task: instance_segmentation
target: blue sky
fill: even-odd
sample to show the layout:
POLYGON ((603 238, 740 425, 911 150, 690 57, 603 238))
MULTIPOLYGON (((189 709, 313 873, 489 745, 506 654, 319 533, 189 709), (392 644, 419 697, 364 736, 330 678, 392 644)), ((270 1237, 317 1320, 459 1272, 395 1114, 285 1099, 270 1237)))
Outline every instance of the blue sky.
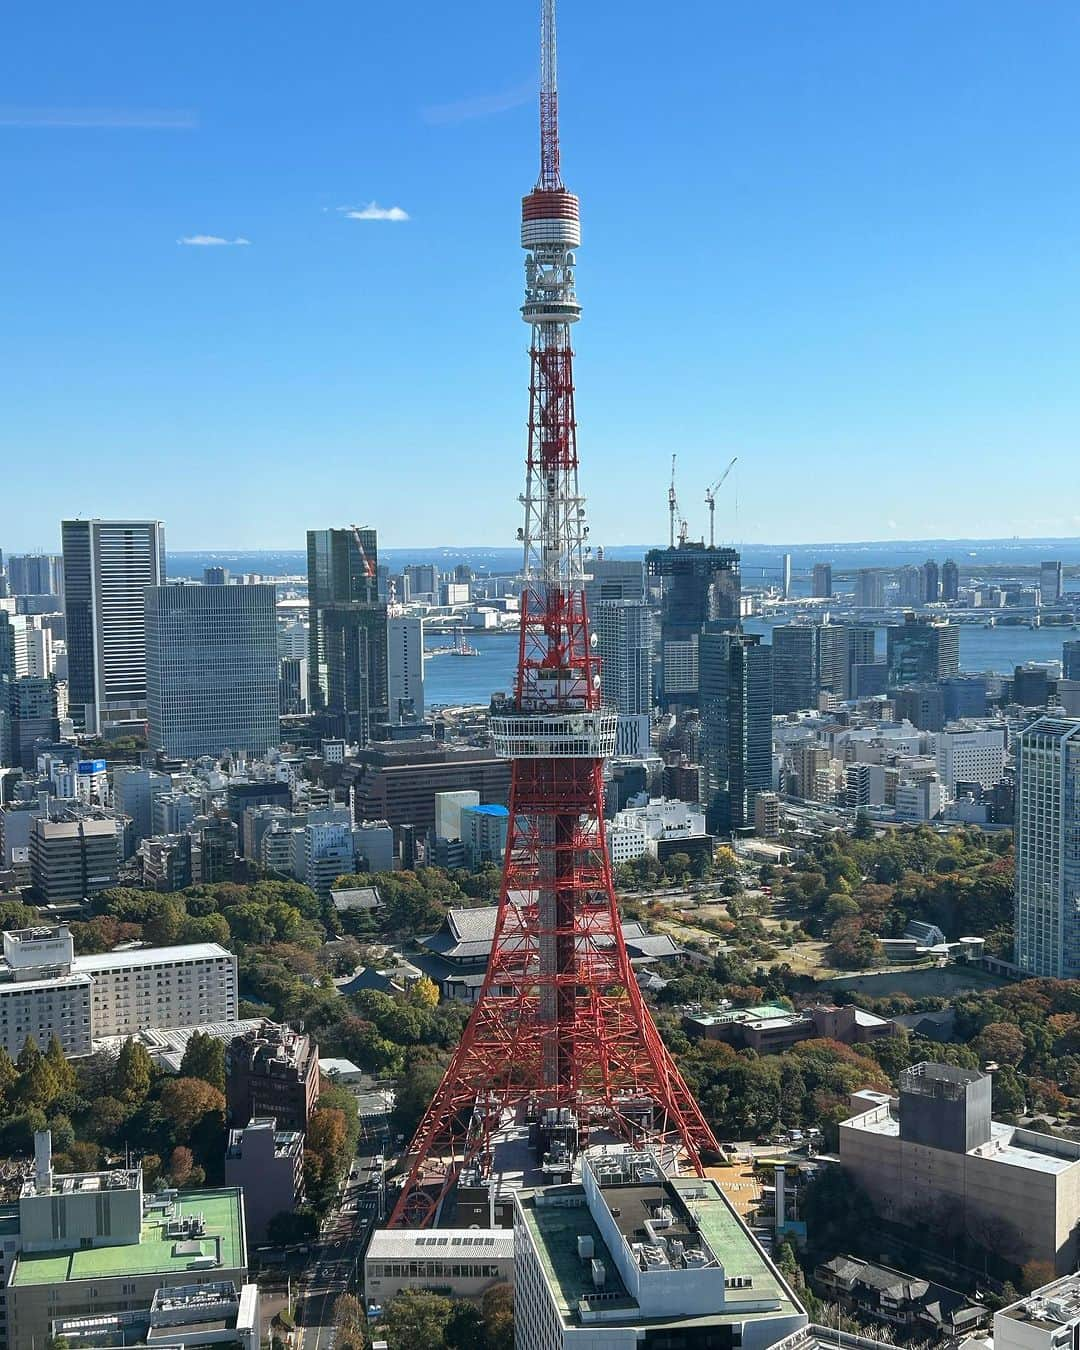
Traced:
MULTIPOLYGON (((305 528, 355 520, 378 526, 383 544, 511 544, 517 527, 527 386, 518 200, 535 179, 535 0, 472 0, 467 4, 260 3, 54 3, 12 11, 0 56, 0 222, 5 320, 0 327, 0 548, 55 547, 62 514, 160 515, 172 548, 301 546, 305 528), (373 203, 408 220, 350 219, 373 203), (182 244, 201 235, 249 243, 182 244)), ((679 487, 695 533, 705 528, 704 487, 738 454, 716 518, 725 536, 752 541, 1079 534, 1080 317, 1080 10, 1072 0, 814 0, 688 0, 667 8, 632 0, 560 0, 564 176, 582 198, 584 244, 579 256, 578 415, 593 542, 641 543, 664 536, 669 455, 679 452, 679 487)))

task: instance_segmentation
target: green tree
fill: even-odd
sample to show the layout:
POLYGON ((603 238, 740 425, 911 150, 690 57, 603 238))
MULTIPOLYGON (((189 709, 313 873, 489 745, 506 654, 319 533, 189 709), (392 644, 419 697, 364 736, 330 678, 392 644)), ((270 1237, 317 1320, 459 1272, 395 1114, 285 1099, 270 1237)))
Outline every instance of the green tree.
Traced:
POLYGON ((394 1106, 391 1113, 390 1126, 392 1133, 401 1135, 405 1141, 410 1140, 441 1081, 442 1069, 438 1064, 427 1061, 406 1072, 403 1079, 399 1081, 394 1106))
POLYGON ((318 1221, 315 1215, 308 1209, 281 1211, 269 1220, 267 1228, 268 1239, 271 1244, 282 1246, 305 1242, 316 1235, 318 1231, 318 1221))
POLYGON ((153 1076, 153 1063, 146 1048, 132 1038, 128 1038, 123 1044, 116 1062, 113 1089, 115 1094, 120 1100, 136 1105, 142 1102, 149 1092, 153 1076))
POLYGON ((188 1041, 181 1063, 179 1072, 181 1077, 202 1079, 224 1094, 225 1088, 225 1044, 213 1036, 196 1031, 188 1041))
POLYGON ((77 1091, 77 1079, 74 1067, 67 1058, 57 1035, 53 1032, 44 1059, 52 1071, 57 1083, 58 1095, 67 1096, 77 1091))
POLYGON ((473 1350, 485 1344, 484 1319, 480 1308, 474 1304, 462 1300, 454 1302, 444 1330, 444 1344, 448 1350, 473 1350))
POLYGON ((446 1350, 445 1330, 454 1306, 449 1298, 419 1290, 406 1290, 394 1297, 384 1311, 382 1320, 391 1350, 431 1350, 446 1350))
POLYGON ((6 1047, 0 1047, 0 1101, 5 1102, 9 1101, 19 1077, 19 1072, 6 1047))
POLYGON ((484 1325, 484 1342, 485 1350, 514 1350, 513 1290, 509 1285, 500 1283, 489 1288, 483 1296, 481 1307, 484 1325))

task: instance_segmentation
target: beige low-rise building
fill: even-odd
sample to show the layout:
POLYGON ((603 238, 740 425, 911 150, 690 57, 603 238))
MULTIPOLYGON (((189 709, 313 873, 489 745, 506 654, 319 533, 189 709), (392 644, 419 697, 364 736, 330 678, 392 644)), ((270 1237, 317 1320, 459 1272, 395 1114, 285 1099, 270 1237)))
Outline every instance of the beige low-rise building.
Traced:
POLYGON ((1031 1260, 1046 1261, 1062 1275, 1077 1269, 1080 1219, 1080 1144, 993 1120, 990 1113, 990 1077, 982 1072, 926 1062, 901 1073, 898 1099, 878 1093, 856 1093, 853 1103, 860 1111, 839 1126, 841 1165, 864 1190, 883 1219, 913 1226, 957 1227, 1017 1266, 1031 1260))

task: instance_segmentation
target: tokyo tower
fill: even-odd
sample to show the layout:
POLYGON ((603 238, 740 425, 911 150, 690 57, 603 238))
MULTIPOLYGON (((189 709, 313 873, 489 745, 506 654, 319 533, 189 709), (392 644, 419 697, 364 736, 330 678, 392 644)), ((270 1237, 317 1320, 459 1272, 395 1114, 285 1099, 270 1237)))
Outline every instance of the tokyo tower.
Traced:
POLYGON ((555 0, 541 0, 540 172, 535 188, 523 199, 521 242, 526 251, 524 320, 531 328, 530 414, 523 509, 524 582, 521 596, 519 657, 513 703, 490 722, 497 753, 512 760, 508 841, 492 953, 480 994, 462 1040, 408 1150, 403 1186, 390 1220, 392 1227, 437 1224, 445 1200, 459 1178, 486 1179, 499 1134, 531 1125, 563 1161, 597 1134, 653 1144, 676 1164, 701 1171, 702 1154, 717 1151, 717 1143, 651 1019, 628 959, 617 912, 603 818, 603 760, 614 752, 617 714, 602 706, 599 671, 584 601, 588 530, 578 476, 571 327, 581 316, 575 286, 576 250, 580 242, 579 202, 562 184, 559 148, 555 0))

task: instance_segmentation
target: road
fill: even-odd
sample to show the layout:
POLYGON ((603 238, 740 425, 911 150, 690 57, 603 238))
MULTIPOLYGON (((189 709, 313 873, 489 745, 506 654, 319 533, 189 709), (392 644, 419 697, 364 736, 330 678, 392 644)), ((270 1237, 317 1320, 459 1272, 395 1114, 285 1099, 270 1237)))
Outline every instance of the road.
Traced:
POLYGON ((371 1167, 371 1156, 357 1157, 353 1176, 347 1181, 340 1205, 327 1219, 317 1244, 312 1249, 309 1267, 302 1282, 298 1308, 300 1331, 298 1350, 333 1350, 335 1334, 333 1312, 337 1299, 346 1292, 360 1293, 362 1255, 371 1229, 378 1220, 378 1185, 371 1167))

